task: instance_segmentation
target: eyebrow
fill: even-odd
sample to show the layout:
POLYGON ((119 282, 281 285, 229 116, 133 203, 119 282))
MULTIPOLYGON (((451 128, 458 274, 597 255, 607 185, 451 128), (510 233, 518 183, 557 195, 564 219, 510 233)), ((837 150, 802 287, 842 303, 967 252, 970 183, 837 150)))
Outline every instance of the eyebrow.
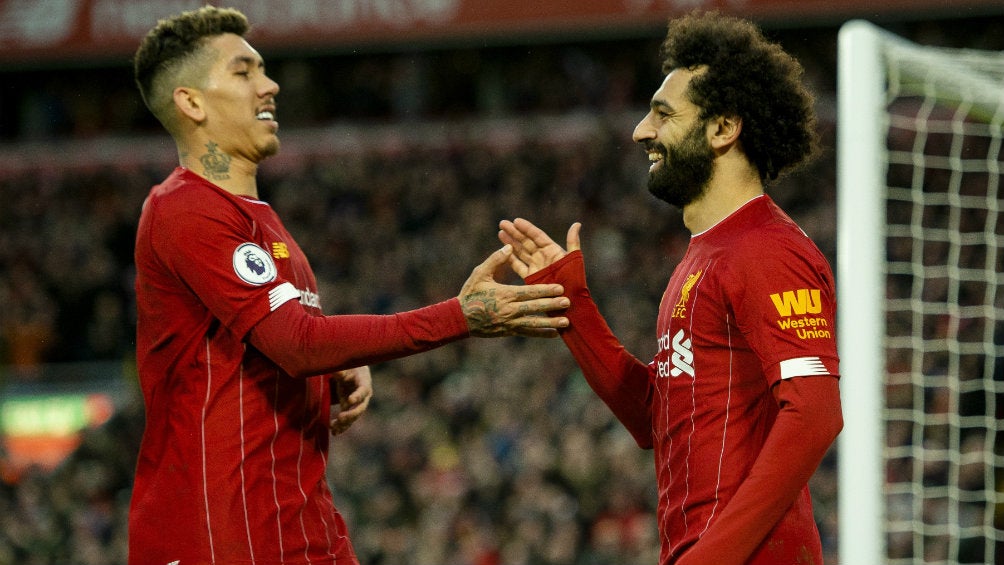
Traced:
POLYGON ((232 58, 228 65, 228 68, 234 68, 242 65, 255 66, 262 68, 265 66, 263 60, 247 55, 239 55, 232 58))
POLYGON ((650 103, 650 108, 654 111, 658 110, 662 110, 668 113, 676 112, 672 105, 662 100, 652 99, 650 103))

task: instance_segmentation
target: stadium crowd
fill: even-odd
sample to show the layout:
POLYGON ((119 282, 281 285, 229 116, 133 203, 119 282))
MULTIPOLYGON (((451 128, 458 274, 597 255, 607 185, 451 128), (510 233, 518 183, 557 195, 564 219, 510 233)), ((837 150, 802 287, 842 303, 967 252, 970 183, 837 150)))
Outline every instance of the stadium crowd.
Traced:
MULTIPOLYGON (((653 477, 648 459, 586 387, 567 352, 556 341, 512 340, 466 342, 375 368, 376 399, 370 413, 333 444, 331 479, 339 505, 354 528, 359 552, 368 563, 650 563, 655 561, 653 477)), ((558 144, 531 142, 500 148, 468 139, 461 146, 330 157, 264 176, 268 196, 309 254, 322 285, 325 307, 332 312, 392 312, 450 296, 470 265, 497 245, 494 238, 497 219, 526 215, 556 229, 580 218, 585 222, 589 272, 614 329, 640 358, 652 357, 652 315, 671 265, 687 243, 675 212, 651 200, 640 181, 645 156, 624 140, 625 131, 602 127, 580 139, 565 138, 558 144)), ((4 261, 12 267, 3 298, 16 314, 5 319, 8 362, 129 356, 131 345, 130 237, 142 196, 155 177, 119 169, 53 179, 51 189, 38 192, 18 187, 26 178, 4 180, 4 261)), ((19 485, 3 485, 0 563, 123 563, 123 517, 142 412, 130 405, 114 422, 91 432, 84 448, 52 476, 30 475, 19 485)), ((811 230, 826 244, 833 227, 829 212, 812 201, 827 189, 805 185, 798 193, 779 187, 774 195, 803 212, 811 230)))
MULTIPOLYGON (((654 313, 672 267, 689 241, 677 211, 653 199, 644 188, 646 157, 629 135, 659 77, 653 42, 617 48, 541 46, 496 62, 491 50, 411 56, 354 60, 352 66, 289 59, 269 64, 284 90, 279 99, 284 142, 295 150, 265 165, 260 180, 264 199, 273 205, 311 259, 328 313, 387 313, 451 297, 475 264, 499 245, 495 235, 499 219, 523 216, 560 235, 573 220, 584 221, 583 246, 595 297, 622 342, 643 361, 654 355, 654 313), (365 142, 317 148, 340 114, 372 136, 365 142)), ((467 341, 374 367, 375 398, 368 414, 333 442, 329 472, 336 503, 348 520, 362 563, 459 565, 656 563, 658 555, 651 462, 586 386, 569 354, 558 341, 516 339, 467 341)), ((149 187, 163 177, 170 165, 130 161, 128 153, 90 167, 60 168, 58 155, 42 155, 37 166, 0 172, 0 356, 1 378, 29 379, 45 363, 130 359, 133 355, 132 246, 140 206, 149 187)), ((102 427, 86 431, 81 447, 55 471, 30 470, 16 482, 0 482, 0 564, 125 564, 125 523, 132 470, 143 421, 138 395, 102 427)), ((783 179, 769 191, 833 261, 835 245, 832 36, 817 36, 798 53, 816 87, 826 152, 808 171, 783 179)), ((57 139, 130 133, 148 126, 121 85, 113 123, 96 123, 95 111, 64 89, 57 122, 37 117, 36 106, 4 136, 57 139)), ((831 453, 811 482, 828 564, 836 553, 835 464, 831 453)))

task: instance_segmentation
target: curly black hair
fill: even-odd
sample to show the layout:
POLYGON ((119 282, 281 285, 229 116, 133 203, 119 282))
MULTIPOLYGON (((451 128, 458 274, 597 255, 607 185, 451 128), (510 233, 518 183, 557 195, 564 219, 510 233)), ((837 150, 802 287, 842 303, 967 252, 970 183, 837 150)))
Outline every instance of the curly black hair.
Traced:
POLYGON ((738 116, 743 122, 740 140, 749 159, 758 168, 762 181, 771 180, 809 160, 818 153, 818 135, 812 95, 802 82, 803 67, 777 44, 769 41, 753 23, 714 12, 694 12, 670 21, 666 38, 661 47, 662 69, 665 74, 677 68, 694 69, 705 66, 706 72, 695 76, 691 81, 688 94, 692 103, 702 108, 701 119, 717 116, 738 116))
POLYGON ((142 40, 134 57, 134 76, 136 84, 147 107, 163 122, 166 117, 166 111, 174 85, 169 83, 177 79, 184 66, 200 55, 201 49, 210 38, 227 33, 243 36, 251 29, 246 16, 236 9, 205 6, 196 10, 186 11, 168 19, 161 20, 142 40))

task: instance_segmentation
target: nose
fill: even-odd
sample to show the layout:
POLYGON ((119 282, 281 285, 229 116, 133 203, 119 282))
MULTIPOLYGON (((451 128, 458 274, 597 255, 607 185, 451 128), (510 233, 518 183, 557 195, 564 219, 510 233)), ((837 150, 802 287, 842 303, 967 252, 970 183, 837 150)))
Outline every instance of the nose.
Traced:
POLYGON ((636 126, 633 132, 632 138, 636 143, 641 143, 647 140, 655 139, 656 129, 651 124, 651 118, 652 114, 650 111, 636 126))
POLYGON ((275 96, 279 93, 280 89, 278 83, 273 80, 269 77, 265 76, 262 90, 265 95, 275 96))

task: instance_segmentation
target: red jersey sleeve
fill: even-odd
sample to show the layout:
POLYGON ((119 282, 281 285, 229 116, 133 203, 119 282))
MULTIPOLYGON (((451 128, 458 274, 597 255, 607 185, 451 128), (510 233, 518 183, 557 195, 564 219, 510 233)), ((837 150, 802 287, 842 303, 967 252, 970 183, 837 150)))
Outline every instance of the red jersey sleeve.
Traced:
MULTIPOLYGON (((160 263, 159 268, 184 284, 215 318, 237 336, 243 336, 270 311, 270 292, 282 286, 285 281, 279 276, 272 255, 255 242, 258 225, 218 190, 194 190, 182 183, 168 197, 150 198, 146 204, 152 222, 158 229, 148 230, 153 260, 160 263)), ((177 289, 163 289, 174 293, 177 289)))
POLYGON ((286 303, 267 316, 251 330, 250 340, 253 345, 286 372, 294 376, 309 376, 376 363, 431 349, 468 336, 469 330, 458 299, 454 298, 440 303, 411 311, 389 315, 357 315, 313 316, 308 314, 295 302, 286 303))
POLYGON ((651 423, 651 398, 652 392, 650 366, 644 364, 629 353, 613 334, 591 297, 586 283, 583 257, 580 251, 574 251, 548 267, 526 278, 527 284, 556 283, 562 284, 571 303, 565 313, 571 324, 561 331, 561 336, 582 370, 589 385, 608 406, 643 449, 653 447, 651 423))
POLYGON ((745 239, 734 251, 729 262, 731 284, 723 286, 730 292, 729 301, 735 312, 736 321, 747 341, 760 359, 768 384, 772 385, 780 380, 800 376, 839 375, 835 325, 836 305, 834 282, 829 265, 816 246, 793 224, 779 221, 767 229, 775 233, 745 239))

